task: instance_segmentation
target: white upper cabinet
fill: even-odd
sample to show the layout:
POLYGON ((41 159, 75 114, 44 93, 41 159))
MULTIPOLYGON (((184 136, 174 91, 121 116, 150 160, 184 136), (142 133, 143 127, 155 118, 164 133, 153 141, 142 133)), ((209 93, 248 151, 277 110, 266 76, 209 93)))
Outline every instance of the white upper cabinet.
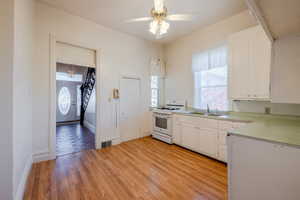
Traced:
POLYGON ((283 103, 300 104, 300 92, 299 88, 300 82, 300 39, 300 35, 292 35, 276 40, 274 44, 274 62, 272 68, 272 87, 271 98, 272 102, 277 103, 283 103))
POLYGON ((260 26, 256 26, 251 28, 250 28, 234 34, 230 36, 229 41, 229 90, 230 98, 234 100, 252 100, 262 100, 270 98, 270 80, 271 58, 272 44, 266 35, 262 27, 260 26))

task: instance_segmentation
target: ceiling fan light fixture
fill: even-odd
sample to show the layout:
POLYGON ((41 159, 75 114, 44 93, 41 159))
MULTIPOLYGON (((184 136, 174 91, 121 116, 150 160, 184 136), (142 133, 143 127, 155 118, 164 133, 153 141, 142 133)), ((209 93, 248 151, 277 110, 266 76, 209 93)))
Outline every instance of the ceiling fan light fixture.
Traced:
POLYGON ((155 35, 157 34, 159 28, 159 24, 157 20, 153 20, 150 24, 149 29, 150 32, 155 35))
POLYGON ((160 35, 166 34, 170 26, 170 24, 168 22, 164 21, 162 21, 160 25, 160 35))
POLYGON ((149 30, 150 32, 158 37, 162 35, 167 33, 170 26, 171 25, 167 22, 163 20, 163 21, 154 20, 150 23, 149 30))
POLYGON ((156 36, 157 40, 158 39, 162 37, 159 37, 167 33, 171 25, 167 22, 170 21, 188 21, 192 20, 192 16, 191 15, 181 14, 176 14, 168 15, 168 11, 166 5, 165 7, 164 2, 165 0, 154 0, 154 6, 150 11, 150 16, 148 17, 137 18, 129 20, 127 21, 130 22, 136 22, 151 21, 149 25, 149 32, 156 36))

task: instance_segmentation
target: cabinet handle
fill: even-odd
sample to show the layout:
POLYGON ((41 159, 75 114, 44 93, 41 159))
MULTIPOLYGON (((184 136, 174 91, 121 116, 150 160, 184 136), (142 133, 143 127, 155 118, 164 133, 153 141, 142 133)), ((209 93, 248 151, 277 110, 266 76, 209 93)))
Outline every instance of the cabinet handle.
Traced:
POLYGON ((193 127, 196 129, 201 129, 198 127, 193 127))

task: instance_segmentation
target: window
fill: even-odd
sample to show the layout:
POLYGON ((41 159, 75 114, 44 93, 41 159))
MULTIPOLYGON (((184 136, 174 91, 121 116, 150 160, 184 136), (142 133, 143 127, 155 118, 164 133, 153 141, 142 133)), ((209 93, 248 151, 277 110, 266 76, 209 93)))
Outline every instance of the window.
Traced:
POLYGON ((58 103, 59 111, 60 111, 62 115, 67 115, 70 109, 71 103, 71 95, 69 89, 66 87, 62 87, 60 90, 58 97, 58 103))
POLYGON ((159 80, 158 76, 151 76, 151 107, 156 107, 158 106, 159 98, 159 80))
POLYGON ((194 83, 194 107, 201 109, 207 109, 208 104, 211 110, 216 110, 227 111, 228 109, 227 78, 228 71, 227 60, 227 48, 224 46, 218 48, 210 50, 197 54, 193 55, 193 61, 194 83))

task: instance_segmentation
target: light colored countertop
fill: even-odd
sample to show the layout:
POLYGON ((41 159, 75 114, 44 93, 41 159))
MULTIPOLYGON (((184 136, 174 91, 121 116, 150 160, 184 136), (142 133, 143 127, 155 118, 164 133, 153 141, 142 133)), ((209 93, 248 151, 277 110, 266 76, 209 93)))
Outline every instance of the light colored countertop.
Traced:
POLYGON ((191 114, 187 112, 183 111, 177 111, 173 113, 175 114, 186 115, 191 116, 208 118, 220 120, 225 120, 239 122, 250 122, 244 126, 240 128, 229 131, 229 134, 237 135, 252 138, 273 142, 281 143, 296 146, 300 146, 300 117, 290 116, 274 115, 270 115, 251 113, 244 113, 230 112, 222 116, 208 116, 197 114, 191 114))

